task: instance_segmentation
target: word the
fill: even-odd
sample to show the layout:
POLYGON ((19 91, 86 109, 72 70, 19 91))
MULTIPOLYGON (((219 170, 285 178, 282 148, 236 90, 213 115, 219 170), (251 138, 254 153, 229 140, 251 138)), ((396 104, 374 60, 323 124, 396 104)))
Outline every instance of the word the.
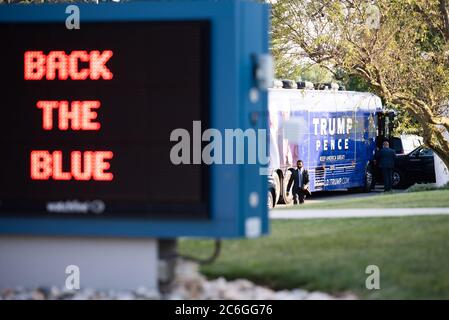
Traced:
POLYGON ((74 180, 85 181, 89 180, 104 181, 111 181, 113 178, 113 174, 105 171, 110 170, 110 163, 107 161, 113 158, 113 152, 109 151, 72 151, 70 155, 70 171, 63 171, 63 156, 62 151, 54 151, 51 153, 46 150, 35 150, 31 152, 31 178, 34 180, 74 180))
POLYGON ((107 68, 106 64, 113 54, 112 50, 99 51, 95 50, 90 52, 84 51, 72 51, 69 55, 62 51, 50 51, 47 56, 41 51, 26 51, 24 55, 24 80, 42 80, 44 77, 48 80, 55 80, 56 76, 60 80, 85 80, 89 78, 92 80, 98 80, 101 78, 104 80, 111 80, 113 76, 112 72, 107 68), (83 68, 79 67, 80 62, 87 66, 83 68))
POLYGON ((54 110, 57 110, 57 117, 58 128, 61 130, 68 130, 69 128, 72 130, 99 130, 101 126, 99 122, 93 122, 97 117, 97 113, 91 109, 98 109, 100 106, 100 101, 74 101, 70 103, 70 110, 68 101, 37 101, 37 107, 42 110, 42 126, 44 130, 52 130, 54 121, 54 110))

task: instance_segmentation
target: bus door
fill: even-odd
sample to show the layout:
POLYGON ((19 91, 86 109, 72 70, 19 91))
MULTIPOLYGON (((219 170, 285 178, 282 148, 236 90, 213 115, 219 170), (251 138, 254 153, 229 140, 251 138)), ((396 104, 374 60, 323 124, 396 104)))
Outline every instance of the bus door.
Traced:
POLYGON ((392 111, 380 111, 382 112, 377 112, 377 128, 376 147, 380 149, 384 140, 389 140, 389 141, 394 137, 392 137, 394 126, 394 122, 395 113, 392 111))

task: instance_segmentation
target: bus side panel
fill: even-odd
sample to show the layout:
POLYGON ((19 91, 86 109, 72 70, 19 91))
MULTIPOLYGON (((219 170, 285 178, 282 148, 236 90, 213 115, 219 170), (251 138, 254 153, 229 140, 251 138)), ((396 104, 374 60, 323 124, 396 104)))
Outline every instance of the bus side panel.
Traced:
MULTIPOLYGON (((299 158, 304 158, 312 180, 310 186, 312 191, 325 190, 335 190, 365 186, 365 174, 368 164, 373 160, 376 132, 374 118, 374 114, 364 111, 353 112, 348 110, 343 112, 310 112, 307 117, 308 131, 301 143, 308 146, 299 158)), ((303 151, 305 147, 296 146, 303 151)), ((308 113, 303 110, 303 114, 308 113)))
POLYGON ((318 103, 315 108, 307 106, 302 108, 298 105, 292 106, 293 101, 290 101, 286 91, 286 96, 279 93, 272 94, 270 101, 270 137, 274 145, 270 146, 270 166, 273 170, 280 169, 284 172, 289 168, 295 166, 297 160, 303 160, 305 167, 310 171, 310 191, 332 190, 363 187, 365 183, 365 174, 367 167, 373 159, 375 150, 376 128, 376 114, 360 105, 353 109, 335 104, 334 108, 330 105, 324 107, 318 103), (346 111, 336 111, 341 108, 346 111))

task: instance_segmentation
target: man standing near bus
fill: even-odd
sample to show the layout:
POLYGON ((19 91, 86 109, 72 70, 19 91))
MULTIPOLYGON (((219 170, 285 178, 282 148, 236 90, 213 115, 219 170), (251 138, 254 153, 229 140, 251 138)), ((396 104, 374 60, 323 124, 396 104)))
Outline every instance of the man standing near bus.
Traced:
POLYGON ((392 178, 394 166, 395 164, 396 154, 395 150, 389 148, 389 144, 388 140, 383 142, 383 147, 378 153, 378 159, 379 167, 382 171, 383 178, 384 182, 384 192, 388 192, 392 190, 392 178))
POLYGON ((290 177, 287 187, 287 196, 289 196, 289 192, 293 182, 293 196, 294 204, 298 204, 303 204, 306 195, 310 195, 308 188, 309 179, 309 175, 308 171, 304 169, 302 160, 297 160, 297 168, 292 170, 292 174, 290 177))

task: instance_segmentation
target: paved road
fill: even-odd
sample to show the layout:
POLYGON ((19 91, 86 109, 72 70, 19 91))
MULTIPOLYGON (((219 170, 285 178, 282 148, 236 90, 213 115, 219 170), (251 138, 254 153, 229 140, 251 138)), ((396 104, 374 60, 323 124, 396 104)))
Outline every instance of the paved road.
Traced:
MULTIPOLYGON (((341 200, 345 200, 359 198, 369 197, 378 195, 383 194, 383 185, 377 185, 375 189, 368 193, 352 193, 345 190, 330 191, 314 192, 311 197, 306 198, 305 208, 309 204, 318 203, 322 203, 330 200, 332 201, 341 200)), ((281 208, 294 207, 291 205, 285 205, 277 204, 275 208, 281 208)), ((400 193, 406 190, 394 190, 395 193, 400 193)))
MULTIPOLYGON (((343 218, 366 217, 386 217, 405 216, 428 215, 449 215, 449 208, 392 208, 384 209, 380 208, 366 209, 308 209, 308 204, 319 203, 324 203, 328 201, 335 201, 375 196, 383 193, 383 186, 379 185, 371 193, 351 193, 345 190, 334 191, 330 192, 316 192, 306 200, 306 204, 299 207, 291 205, 277 205, 275 209, 270 211, 270 219, 302 219, 325 218, 343 218), (282 210, 276 210, 280 208, 285 208, 282 210)), ((404 192, 403 190, 395 190, 395 193, 404 192)))
POLYGON ((270 219, 299 219, 334 218, 350 218, 373 217, 391 217, 406 216, 429 215, 449 215, 449 208, 394 208, 384 209, 380 208, 366 209, 306 209, 306 205, 298 209, 274 210, 270 211, 270 219))

